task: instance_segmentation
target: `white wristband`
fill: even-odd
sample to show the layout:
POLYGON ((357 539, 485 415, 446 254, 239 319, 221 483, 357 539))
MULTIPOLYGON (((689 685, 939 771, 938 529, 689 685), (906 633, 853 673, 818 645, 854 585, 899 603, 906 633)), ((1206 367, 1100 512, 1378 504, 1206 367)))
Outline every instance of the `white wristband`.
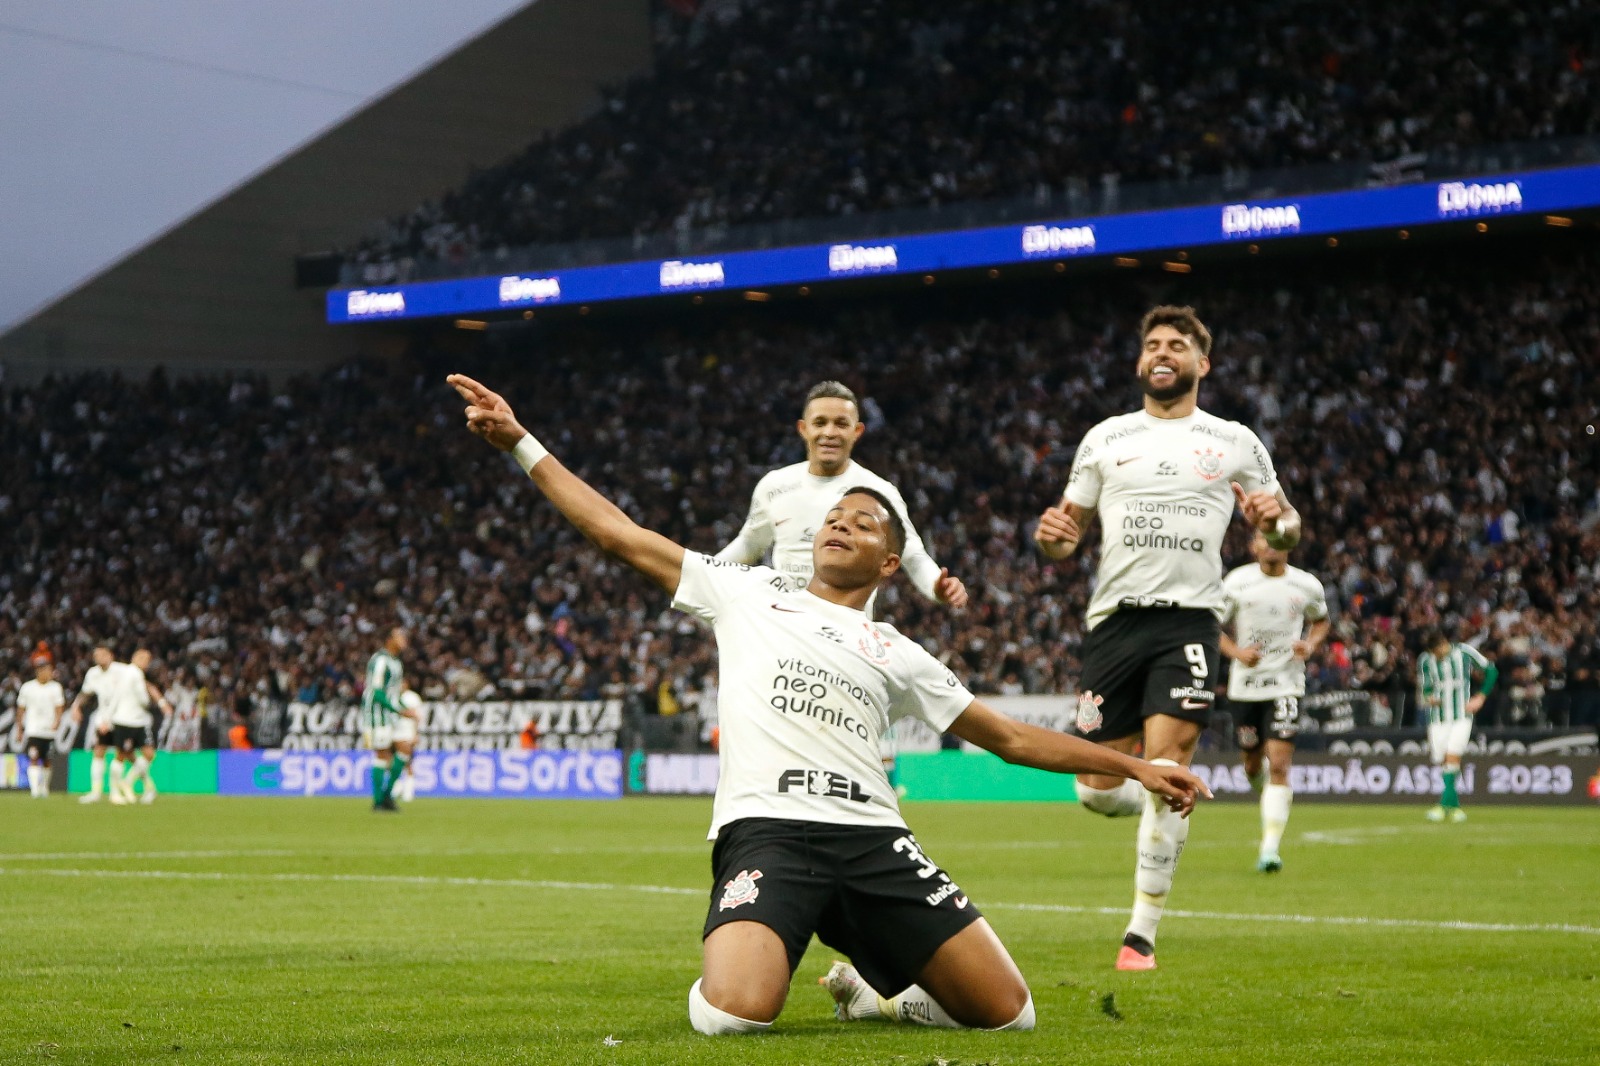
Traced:
POLYGON ((550 453, 535 436, 528 432, 515 446, 512 453, 519 465, 525 472, 530 474, 533 467, 550 453))

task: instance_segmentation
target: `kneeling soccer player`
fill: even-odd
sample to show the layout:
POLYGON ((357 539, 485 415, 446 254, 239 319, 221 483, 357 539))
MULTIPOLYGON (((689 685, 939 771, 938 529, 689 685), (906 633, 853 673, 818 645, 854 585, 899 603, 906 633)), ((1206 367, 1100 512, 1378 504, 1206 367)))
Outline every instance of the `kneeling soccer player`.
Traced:
POLYGON ((876 588, 897 570, 905 530, 889 501, 871 489, 848 489, 825 518, 813 541, 814 572, 807 588, 790 591, 777 571, 714 560, 641 527, 556 460, 517 421, 506 400, 469 378, 453 374, 448 380, 467 402, 467 428, 515 458, 542 492, 582 534, 674 595, 674 606, 712 623, 721 654, 719 703, 721 773, 713 809, 713 885, 704 933, 704 971, 688 992, 689 1017, 695 1029, 708 1035, 766 1031, 783 1008, 791 976, 813 933, 852 959, 822 978, 843 1021, 872 1017, 928 1025, 998 1029, 1032 1029, 1035 1013, 1027 985, 999 938, 951 877, 927 857, 905 825, 880 760, 879 738, 894 720, 912 715, 1020 764, 1061 772, 1092 772, 1134 779, 1177 812, 1187 814, 1205 786, 1182 767, 1144 762, 1086 741, 1017 722, 975 700, 954 675, 913 641, 863 611, 876 588))

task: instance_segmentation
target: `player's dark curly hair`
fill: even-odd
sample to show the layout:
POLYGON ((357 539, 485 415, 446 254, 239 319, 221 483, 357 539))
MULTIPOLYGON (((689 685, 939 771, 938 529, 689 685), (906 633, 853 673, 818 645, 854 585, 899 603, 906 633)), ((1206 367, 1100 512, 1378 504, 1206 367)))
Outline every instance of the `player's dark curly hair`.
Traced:
POLYGON ((1164 325, 1169 326, 1193 340, 1200 350, 1202 356, 1209 358, 1213 340, 1212 335, 1199 318, 1194 308, 1189 306, 1161 305, 1150 309, 1142 318, 1139 329, 1141 343, 1153 328, 1164 325))
POLYGON ((889 547, 894 554, 902 556, 907 538, 906 526, 897 509, 888 497, 877 489, 865 486, 856 486, 848 489, 841 495, 841 499, 854 494, 864 494, 873 498, 883 506, 889 517, 889 547))

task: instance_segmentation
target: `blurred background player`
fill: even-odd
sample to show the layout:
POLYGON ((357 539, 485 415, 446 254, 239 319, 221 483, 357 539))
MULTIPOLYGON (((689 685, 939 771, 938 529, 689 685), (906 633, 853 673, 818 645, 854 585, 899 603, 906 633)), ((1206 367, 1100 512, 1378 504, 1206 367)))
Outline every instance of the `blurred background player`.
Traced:
POLYGON ((1253 787, 1259 790, 1262 830, 1257 867, 1261 872, 1277 872, 1283 867, 1279 851, 1293 801, 1288 777, 1299 718, 1299 698, 1305 694, 1305 663, 1325 641, 1331 625, 1324 589, 1316 576, 1287 564, 1288 552, 1271 546, 1259 531, 1250 544, 1256 563, 1232 570, 1223 581, 1224 607, 1222 622, 1234 630, 1220 633, 1220 652, 1234 662, 1227 686, 1227 696, 1243 761, 1253 787), (1263 748, 1267 764, 1266 781, 1263 774, 1263 748))
MULTIPOLYGON (((813 539, 823 517, 836 505, 842 489, 860 484, 883 493, 893 504, 908 534, 901 569, 924 598, 961 610, 970 599, 963 582, 933 561, 909 516, 903 497, 892 484, 852 459, 853 447, 866 431, 856 394, 841 382, 830 380, 815 384, 807 394, 796 429, 806 448, 806 460, 767 472, 753 490, 748 516, 736 538, 717 553, 716 558, 750 565, 761 563, 770 550, 772 567, 790 581, 793 588, 805 588, 813 573, 813 539)), ((883 736, 881 757, 896 786, 897 751, 892 734, 883 736)), ((875 595, 866 608, 869 617, 874 614, 875 595)))
POLYGON ((400 696, 399 702, 403 713, 395 719, 394 747, 401 764, 400 777, 394 790, 395 798, 402 802, 412 802, 415 794, 414 752, 418 734, 422 703, 421 696, 412 689, 405 689, 400 696))
POLYGON ((142 795, 136 797, 145 804, 152 804, 158 794, 149 772, 155 756, 155 721, 149 706, 156 704, 166 716, 172 713, 171 705, 160 691, 146 676, 153 655, 148 649, 140 648, 135 651, 128 663, 115 663, 113 673, 115 693, 111 715, 112 728, 110 740, 114 752, 111 803, 133 803, 142 782, 142 795))
POLYGON ((1461 759, 1469 744, 1474 717, 1483 706, 1498 677, 1497 666, 1472 646, 1461 642, 1451 642, 1442 630, 1434 629, 1425 633, 1423 654, 1418 658, 1417 671, 1419 703, 1426 710, 1431 760, 1434 765, 1443 765, 1441 801, 1427 812, 1429 821, 1465 822, 1467 816, 1461 808, 1457 788, 1461 759), (1483 677, 1479 690, 1473 694, 1472 676, 1475 672, 1483 677))
POLYGON ((369 658, 362 696, 362 719, 368 745, 373 753, 371 772, 373 810, 398 811, 393 794, 408 759, 396 750, 395 739, 398 719, 415 717, 416 712, 405 708, 400 701, 404 689, 401 656, 408 647, 408 637, 404 628, 396 626, 391 629, 383 647, 369 658))
MULTIPOLYGON (((1131 755, 1140 749, 1151 762, 1187 766, 1214 706, 1219 657, 1219 617, 1223 607, 1221 550, 1236 502, 1249 522, 1284 550, 1299 542, 1300 520, 1281 490, 1267 450, 1251 429, 1197 409, 1198 383, 1209 371, 1212 336, 1190 307, 1158 306, 1142 317, 1136 376, 1144 394, 1143 409, 1102 421, 1085 436, 1078 450, 1061 504, 1046 510, 1035 529, 1035 542, 1048 557, 1061 560, 1073 554, 1090 519, 1098 512, 1103 532, 1096 584, 1088 609, 1076 727, 1087 738, 1131 755)), ((1116 965, 1119 970, 1153 970, 1156 932, 1190 825, 1132 780, 1086 774, 1076 782, 1082 805, 1110 817, 1139 814, 1135 902, 1116 965)))
MULTIPOLYGON (((108 644, 100 642, 92 651, 93 664, 86 673, 78 694, 68 711, 75 723, 84 724, 83 705, 90 700, 94 700, 94 708, 86 727, 91 748, 90 791, 78 799, 82 803, 98 802, 104 795, 107 769, 105 757, 109 751, 112 727, 111 716, 116 696, 116 673, 113 668, 118 665, 108 644)), ((114 785, 120 786, 123 769, 121 763, 113 760, 114 785)))
POLYGON ((17 715, 16 737, 21 741, 27 756, 30 791, 34 798, 48 797, 52 764, 52 744, 65 707, 64 689, 54 678, 53 656, 45 644, 41 641, 29 659, 35 670, 35 678, 21 685, 16 701, 17 715))

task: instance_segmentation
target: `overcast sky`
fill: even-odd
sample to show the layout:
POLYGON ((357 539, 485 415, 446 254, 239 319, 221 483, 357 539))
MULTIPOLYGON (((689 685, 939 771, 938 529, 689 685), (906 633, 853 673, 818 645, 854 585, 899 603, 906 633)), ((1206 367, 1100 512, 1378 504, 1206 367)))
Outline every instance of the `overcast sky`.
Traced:
POLYGON ((141 246, 528 2, 526 0, 87 0, 0 0, 0 332, 10 327, 141 246))

